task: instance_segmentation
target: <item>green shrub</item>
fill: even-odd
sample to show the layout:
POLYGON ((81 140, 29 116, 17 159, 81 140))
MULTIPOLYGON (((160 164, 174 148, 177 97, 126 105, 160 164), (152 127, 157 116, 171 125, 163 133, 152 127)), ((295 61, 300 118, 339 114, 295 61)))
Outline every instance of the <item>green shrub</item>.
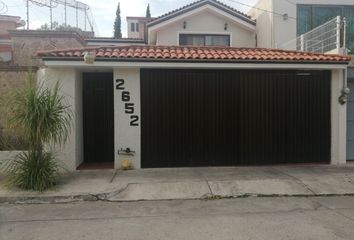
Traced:
POLYGON ((18 154, 16 158, 11 161, 8 161, 5 167, 6 172, 8 172, 11 176, 8 180, 9 184, 26 190, 43 191, 47 190, 55 185, 58 174, 59 167, 52 153, 48 152, 38 151, 29 151, 18 154))
POLYGON ((54 155, 51 151, 46 151, 52 144, 57 145, 61 145, 66 142, 70 129, 72 117, 72 113, 69 106, 66 102, 65 97, 59 94, 60 88, 58 83, 52 88, 48 88, 41 84, 36 84, 31 73, 29 73, 27 83, 25 88, 14 92, 9 99, 8 104, 7 116, 10 128, 18 130, 25 135, 25 140, 28 144, 28 151, 19 155, 14 159, 10 160, 4 164, 7 173, 9 183, 23 189, 30 190, 43 191, 49 188, 55 184, 55 180, 58 174, 58 166, 55 160, 54 155))

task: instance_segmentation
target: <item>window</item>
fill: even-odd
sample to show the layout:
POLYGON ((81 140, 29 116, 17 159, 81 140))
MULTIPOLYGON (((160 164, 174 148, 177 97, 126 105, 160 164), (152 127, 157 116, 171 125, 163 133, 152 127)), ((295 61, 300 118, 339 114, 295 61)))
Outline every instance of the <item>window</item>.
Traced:
POLYGON ((136 23, 136 27, 135 28, 136 32, 139 32, 139 23, 136 23))
POLYGON ((131 32, 135 32, 135 23, 131 23, 131 32))
POLYGON ((180 34, 179 37, 179 45, 188 45, 207 46, 230 46, 230 36, 228 35, 215 35, 195 34, 180 34))
POLYGON ((347 48, 351 50, 352 53, 354 53, 354 6, 332 5, 297 5, 297 34, 298 36, 309 31, 338 16, 345 17, 347 21, 347 48))

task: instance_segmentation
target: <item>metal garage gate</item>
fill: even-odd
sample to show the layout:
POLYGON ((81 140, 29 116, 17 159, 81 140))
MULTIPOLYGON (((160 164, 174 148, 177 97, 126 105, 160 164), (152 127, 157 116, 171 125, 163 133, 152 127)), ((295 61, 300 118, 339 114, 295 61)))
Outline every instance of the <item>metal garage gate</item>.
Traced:
POLYGON ((259 165, 293 163, 330 163, 330 71, 294 71, 290 70, 282 71, 256 70, 179 70, 141 69, 141 114, 142 128, 141 132, 142 168, 169 167, 259 165))

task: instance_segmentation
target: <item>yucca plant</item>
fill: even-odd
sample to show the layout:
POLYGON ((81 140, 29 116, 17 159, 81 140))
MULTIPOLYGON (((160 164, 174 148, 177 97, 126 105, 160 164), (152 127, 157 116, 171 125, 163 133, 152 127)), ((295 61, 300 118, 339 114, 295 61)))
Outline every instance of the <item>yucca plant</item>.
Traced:
POLYGON ((26 87, 21 90, 16 90, 9 99, 8 107, 8 120, 10 128, 20 129, 24 134, 28 143, 28 151, 19 155, 14 159, 5 164, 5 170, 8 174, 8 179, 10 184, 27 190, 44 191, 51 187, 55 184, 57 175, 59 171, 58 165, 51 150, 50 145, 63 145, 67 139, 70 129, 72 117, 70 106, 66 101, 64 96, 60 94, 60 87, 57 82, 53 88, 46 87, 42 84, 36 84, 31 72, 28 72, 26 87))

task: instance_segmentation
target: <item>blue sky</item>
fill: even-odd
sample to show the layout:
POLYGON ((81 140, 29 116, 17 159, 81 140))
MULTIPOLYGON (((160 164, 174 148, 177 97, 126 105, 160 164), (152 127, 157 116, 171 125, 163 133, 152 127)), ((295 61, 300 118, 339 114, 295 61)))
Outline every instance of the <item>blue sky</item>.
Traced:
MULTIPOLYGON (((126 27, 125 16, 144 16, 145 14, 147 4, 150 3, 151 12, 152 16, 157 16, 195 1, 193 0, 113 0, 81 0, 81 2, 88 4, 91 8, 92 13, 98 30, 96 35, 101 36, 108 37, 112 36, 113 23, 115 18, 115 13, 118 2, 120 2, 121 7, 122 25, 122 30, 123 36, 126 36, 126 27)), ((45 23, 50 21, 49 8, 43 7, 39 7, 33 4, 30 4, 30 28, 35 29, 45 23)), ((23 20, 26 20, 26 0, 2 0, 8 7, 7 15, 12 15, 21 16, 23 20)), ((64 22, 64 12, 63 7, 59 6, 53 9, 53 20, 61 23, 64 22)), ((236 3, 231 0, 220 0, 230 6, 244 12, 248 12, 249 8, 236 3)), ((76 25, 75 15, 75 11, 69 8, 68 13, 68 23, 72 25, 76 25)), ((258 0, 237 0, 248 5, 253 5, 258 0)), ((83 14, 79 12, 79 24, 82 29, 84 27, 83 14)))

